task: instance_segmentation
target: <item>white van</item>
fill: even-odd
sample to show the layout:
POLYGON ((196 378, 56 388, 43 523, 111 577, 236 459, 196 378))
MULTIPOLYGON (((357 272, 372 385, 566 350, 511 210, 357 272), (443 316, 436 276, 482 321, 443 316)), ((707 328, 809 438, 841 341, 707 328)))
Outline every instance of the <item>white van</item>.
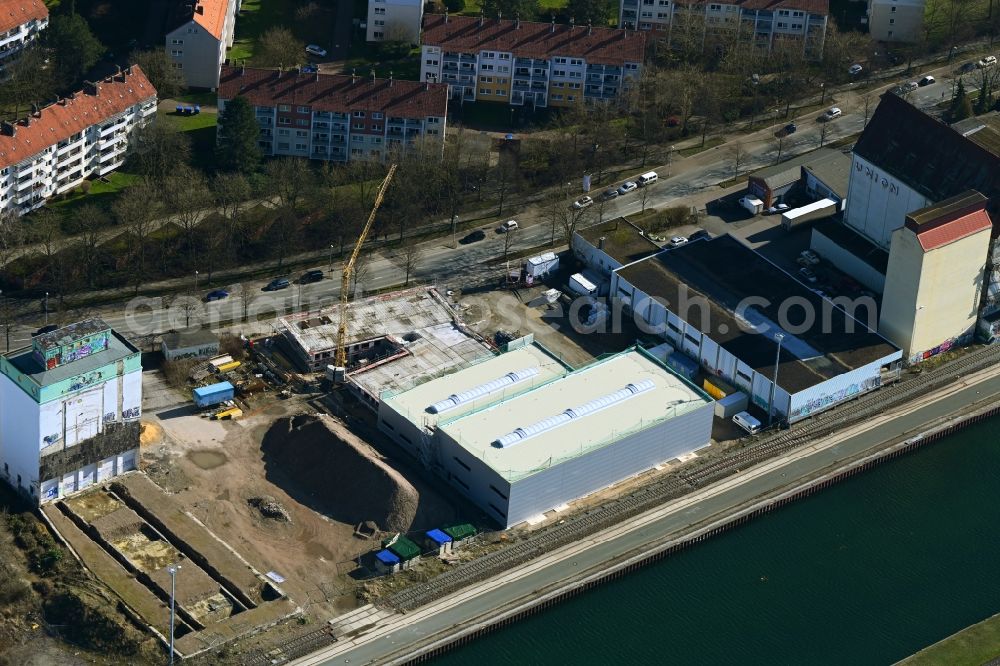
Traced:
POLYGON ((743 411, 734 415, 732 419, 734 423, 749 433, 754 434, 760 431, 762 427, 762 423, 747 412, 743 411))
POLYGON ((655 171, 651 171, 641 175, 636 179, 636 183, 641 187, 654 183, 658 180, 658 175, 655 171))

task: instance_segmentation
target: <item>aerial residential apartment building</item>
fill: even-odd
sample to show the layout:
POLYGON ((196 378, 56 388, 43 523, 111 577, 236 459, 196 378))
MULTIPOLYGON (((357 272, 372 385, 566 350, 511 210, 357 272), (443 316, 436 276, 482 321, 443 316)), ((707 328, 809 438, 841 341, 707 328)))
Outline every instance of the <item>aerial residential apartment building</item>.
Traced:
POLYGON ((142 390, 140 351, 100 319, 89 319, 33 338, 29 346, 0 355, 0 477, 37 504, 57 499, 137 467, 138 460, 142 390))
POLYGON ((0 77, 5 66, 17 58, 18 53, 28 44, 37 38, 43 29, 48 26, 49 15, 48 10, 42 0, 0 0, 0 77))
POLYGON ((227 65, 222 67, 218 96, 220 114, 228 102, 238 96, 246 98, 253 107, 260 127, 259 145, 265 156, 296 156, 342 162, 354 159, 384 159, 391 154, 415 148, 418 142, 443 152, 448 98, 446 85, 369 77, 248 68, 227 65))
POLYGON ((628 30, 509 20, 445 15, 426 15, 423 24, 421 63, 421 81, 448 83, 451 97, 462 102, 483 101, 499 102, 517 106, 547 107, 570 106, 588 101, 610 101, 619 98, 630 79, 637 79, 641 71, 646 44, 645 35, 628 30))
POLYGON ((368 5, 366 36, 366 41, 370 42, 389 41, 402 41, 414 44, 419 43, 424 5, 423 0, 369 0, 368 5))
POLYGON ((769 52, 776 48, 801 48, 806 57, 819 58, 822 54, 828 22, 829 0, 738 0, 732 3, 695 2, 687 0, 620 0, 620 27, 654 32, 670 46, 695 45, 703 46, 739 43, 750 44, 769 52))
POLYGON ((86 82, 82 90, 32 113, 21 121, 0 123, 0 208, 25 213, 41 206, 51 196, 65 192, 77 186, 87 177, 104 175, 119 167, 125 160, 131 132, 150 121, 155 114, 157 102, 156 91, 138 66, 134 65, 97 83, 86 82))
POLYGON ((226 51, 234 44, 235 18, 240 9, 242 0, 195 0, 180 6, 180 13, 174 17, 173 24, 178 26, 167 33, 165 39, 166 50, 173 67, 181 70, 186 86, 214 90, 218 87, 221 65, 226 61, 226 51))
POLYGON ((900 42, 909 43, 916 42, 921 38, 925 11, 925 0, 868 0, 867 12, 869 32, 873 40, 887 42, 900 42))

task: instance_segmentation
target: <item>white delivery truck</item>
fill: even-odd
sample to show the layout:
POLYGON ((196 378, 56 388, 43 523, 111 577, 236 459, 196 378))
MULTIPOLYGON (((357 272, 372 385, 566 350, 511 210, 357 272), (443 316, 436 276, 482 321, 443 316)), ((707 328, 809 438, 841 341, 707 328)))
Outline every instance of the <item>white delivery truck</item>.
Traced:
POLYGON ((784 229, 789 230, 808 222, 832 216, 837 212, 838 203, 831 199, 825 198, 820 200, 798 208, 787 211, 782 214, 782 225, 784 229))
POLYGON ((553 252, 547 252, 538 256, 529 258, 526 262, 525 267, 526 275, 536 278, 558 269, 559 263, 559 257, 553 252))
POLYGON ((761 430, 763 424, 757 419, 747 412, 743 411, 736 414, 732 417, 733 422, 747 432, 751 434, 755 434, 761 430))
POLYGON ((756 215, 762 213, 764 209, 764 202, 752 196, 747 195, 739 199, 739 205, 749 211, 752 215, 756 215))
POLYGON ((568 287, 571 292, 583 296, 596 296, 599 288, 581 274, 578 273, 573 275, 569 278, 568 287))

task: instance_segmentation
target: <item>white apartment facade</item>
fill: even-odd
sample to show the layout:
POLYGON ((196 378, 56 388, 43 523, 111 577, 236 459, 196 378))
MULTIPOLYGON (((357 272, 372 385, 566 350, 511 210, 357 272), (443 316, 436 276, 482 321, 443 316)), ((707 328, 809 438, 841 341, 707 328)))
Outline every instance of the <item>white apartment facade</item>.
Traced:
POLYGON ((625 30, 580 26, 522 22, 518 20, 482 19, 461 16, 451 17, 447 15, 426 15, 422 40, 420 81, 448 83, 451 98, 461 103, 479 101, 499 102, 514 106, 547 107, 564 107, 596 101, 608 102, 618 99, 630 81, 640 76, 645 52, 645 35, 625 30))
POLYGON ((369 0, 366 30, 366 41, 370 42, 389 41, 403 41, 415 44, 420 43, 420 36, 424 5, 423 0, 369 0))
POLYGON ((182 16, 178 17, 178 26, 166 34, 165 41, 166 51, 174 68, 180 70, 188 87, 215 90, 218 86, 221 65, 225 62, 227 49, 233 45, 235 30, 235 19, 240 9, 242 0, 195 0, 194 5, 187 5, 182 16))
POLYGON ((4 67, 17 58, 20 51, 33 41, 38 38, 41 32, 48 26, 49 16, 48 10, 41 0, 0 0, 0 77, 2 77, 4 67))
POLYGON ((911 43, 920 40, 925 11, 925 0, 869 0, 867 10, 869 33, 874 41, 911 43))
POLYGON ((829 0, 747 0, 732 3, 712 2, 678 2, 674 0, 619 0, 619 25, 624 28, 653 32, 666 41, 668 46, 693 41, 702 45, 730 43, 734 41, 751 44, 769 52, 779 46, 798 45, 808 57, 821 57, 828 23, 829 0))
POLYGON ((422 147, 439 154, 443 152, 447 115, 447 85, 364 77, 226 66, 222 67, 218 106, 221 114, 227 102, 238 96, 245 97, 254 108, 260 129, 259 146, 265 156, 292 156, 339 162, 361 159, 384 160, 391 155, 422 147))
POLYGON ((42 206, 48 198, 72 189, 89 177, 106 175, 123 164, 129 145, 129 137, 135 129, 151 121, 156 111, 156 91, 138 66, 133 66, 97 83, 86 83, 84 89, 39 110, 19 121, 0 123, 0 207, 23 214, 42 206))
POLYGON ((33 338, 30 346, 0 355, 0 477, 37 504, 57 499, 137 467, 142 393, 140 351, 100 319, 90 319, 33 338))

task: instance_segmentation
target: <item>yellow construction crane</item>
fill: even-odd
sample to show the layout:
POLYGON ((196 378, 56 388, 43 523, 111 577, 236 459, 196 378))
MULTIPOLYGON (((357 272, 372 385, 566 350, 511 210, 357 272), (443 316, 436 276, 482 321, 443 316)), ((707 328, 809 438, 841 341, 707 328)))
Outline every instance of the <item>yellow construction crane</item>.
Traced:
POLYGON ((397 164, 392 164, 379 189, 369 216, 350 257, 343 267, 341 292, 340 297, 340 318, 335 355, 335 364, 334 373, 336 379, 343 380, 346 375, 347 360, 346 349, 346 341, 348 318, 348 300, 351 280, 357 259, 372 227, 378 210, 383 201, 384 196, 397 168, 397 164))

